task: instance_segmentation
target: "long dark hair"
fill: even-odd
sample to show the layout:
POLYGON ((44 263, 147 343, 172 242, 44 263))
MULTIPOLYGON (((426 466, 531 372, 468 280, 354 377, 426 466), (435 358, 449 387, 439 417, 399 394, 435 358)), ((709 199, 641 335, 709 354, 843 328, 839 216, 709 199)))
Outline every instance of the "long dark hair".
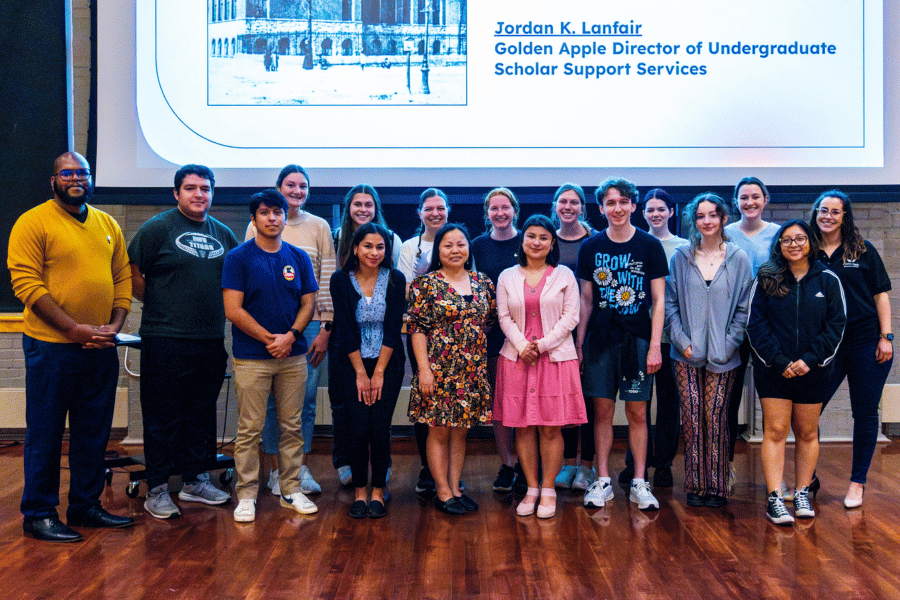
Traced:
POLYGON ((523 267, 527 266, 527 257, 524 251, 523 246, 525 238, 525 234, 530 227, 539 227, 545 229, 550 233, 552 240, 552 246, 549 253, 545 259, 546 263, 553 267, 558 266, 559 262, 560 252, 557 235, 550 219, 544 215, 536 214, 527 218, 522 228, 520 247, 517 253, 518 264, 523 267))
POLYGON ((814 203, 809 224, 812 231, 818 242, 822 242, 822 235, 817 222, 817 213, 823 200, 827 198, 839 199, 842 203, 844 213, 840 229, 842 253, 844 262, 850 261, 855 262, 866 250, 864 240, 854 222, 850 199, 846 194, 838 190, 834 189, 822 193, 814 203))
POLYGON ((353 198, 358 194, 366 194, 372 197, 375 208, 375 213, 371 222, 377 223, 387 230, 387 225, 385 221, 379 196, 375 188, 368 184, 363 183, 353 187, 348 191, 343 200, 341 221, 337 233, 338 244, 337 249, 337 259, 339 267, 346 261, 351 251, 353 234, 353 222, 349 214, 349 209, 353 198))
MULTIPOLYGON (((384 239, 385 245, 385 255, 378 267, 390 269, 393 269, 392 250, 392 244, 390 235, 386 228, 379 224, 374 222, 369 222, 359 227, 352 237, 351 248, 357 248, 366 235, 373 234, 379 235, 384 239)), ((348 273, 359 270, 359 261, 358 256, 351 251, 341 268, 344 272, 348 273)))
POLYGON ((440 253, 439 249, 441 241, 446 234, 452 231, 457 230, 463 233, 469 247, 469 255, 464 265, 464 269, 471 270, 473 262, 471 251, 471 238, 465 226, 461 224, 453 223, 447 223, 436 233, 430 262, 428 272, 438 271, 442 266, 440 259, 440 253))
POLYGON ((793 278, 787 262, 781 250, 781 237, 788 228, 795 226, 800 227, 808 237, 809 251, 807 257, 810 267, 816 261, 819 247, 818 242, 809 224, 799 218, 784 223, 779 229, 773 240, 768 261, 759 267, 758 274, 758 281, 766 294, 775 298, 783 298, 788 294, 789 290, 787 283, 789 278, 793 278))

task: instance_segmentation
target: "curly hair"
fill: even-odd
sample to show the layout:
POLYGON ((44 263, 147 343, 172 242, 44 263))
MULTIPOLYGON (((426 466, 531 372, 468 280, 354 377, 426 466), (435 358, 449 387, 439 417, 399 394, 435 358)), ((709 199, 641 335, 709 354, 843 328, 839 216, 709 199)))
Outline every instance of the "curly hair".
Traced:
POLYGON ((848 196, 839 190, 834 189, 822 193, 815 202, 812 209, 809 225, 818 242, 822 242, 822 235, 817 222, 817 213, 823 200, 830 198, 838 199, 842 202, 844 213, 840 229, 841 241, 844 262, 855 262, 866 250, 864 240, 854 222, 850 200, 848 196))

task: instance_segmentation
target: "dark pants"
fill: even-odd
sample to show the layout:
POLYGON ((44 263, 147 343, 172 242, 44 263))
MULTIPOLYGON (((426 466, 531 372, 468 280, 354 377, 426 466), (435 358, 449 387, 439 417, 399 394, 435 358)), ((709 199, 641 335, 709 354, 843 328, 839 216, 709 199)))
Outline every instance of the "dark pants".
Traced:
MULTIPOLYGON (((329 394, 336 393, 341 397, 341 402, 346 406, 349 418, 348 447, 353 484, 357 488, 365 487, 368 483, 368 466, 371 459, 373 487, 383 488, 386 484, 387 472, 390 462, 391 422, 404 374, 404 357, 402 351, 391 358, 385 371, 381 398, 372 405, 367 405, 358 399, 355 376, 349 360, 333 361, 343 363, 342 371, 343 376, 334 381, 334 385, 329 385, 329 394)), ((369 377, 374 371, 377 359, 363 359, 364 366, 369 377)))
MULTIPOLYGON (((341 384, 346 383, 345 378, 353 381, 355 391, 355 378, 353 369, 349 361, 331 360, 335 353, 329 350, 328 377, 328 386, 330 407, 332 416, 332 438, 333 442, 332 457, 332 462, 335 469, 351 465, 351 452, 349 436, 351 428, 350 413, 350 406, 347 400, 346 394, 341 392, 341 384)), ((356 399, 355 394, 350 399, 356 399)))
POLYGON ((884 386, 892 366, 893 358, 885 363, 876 363, 875 356, 878 340, 844 340, 833 362, 834 368, 826 384, 822 411, 847 376, 852 414, 854 420, 851 482, 865 484, 868 470, 875 450, 879 429, 879 418, 878 411, 884 386))
POLYGON ((592 400, 586 397, 584 399, 586 404, 587 422, 583 424, 573 427, 567 427, 562 429, 562 434, 564 445, 564 450, 563 455, 564 459, 574 459, 578 457, 578 450, 579 436, 581 443, 581 460, 588 463, 593 463, 595 451, 594 426, 595 413, 592 400))
POLYGON ((69 460, 70 482, 68 497, 68 516, 101 504, 99 499, 104 487, 104 459, 112 422, 119 365, 117 349, 82 349, 80 344, 49 343, 22 335, 26 369, 26 436, 24 450, 24 486, 21 509, 26 521, 58 517, 61 447, 67 413, 69 418, 69 460))
POLYGON ((148 336, 143 336, 140 361, 141 377, 140 398, 143 418, 144 442, 148 487, 151 489, 165 483, 172 474, 183 473, 185 482, 194 482, 199 474, 207 470, 216 453, 216 406, 225 376, 227 357, 223 340, 195 340, 148 336))
POLYGON ((729 434, 729 462, 733 461, 738 433, 739 427, 739 411, 743 393, 745 376, 750 360, 751 347, 748 339, 745 339, 739 349, 740 363, 738 367, 734 370, 735 378, 728 403, 727 414, 729 434))
MULTIPOLYGON (((647 414, 647 427, 648 427, 646 464, 655 468, 671 467, 677 452, 680 432, 679 397, 674 375, 672 360, 670 356, 671 344, 661 344, 662 364, 660 368, 654 375, 653 384, 656 388, 657 407, 656 412, 656 427, 652 429, 650 406, 648 401, 647 414)), ((633 466, 633 457, 629 447, 626 453, 626 465, 633 466)))
MULTIPOLYGON (((414 424, 414 432, 422 466, 428 468, 427 451, 427 440, 429 429, 428 424, 415 422, 414 424)), ((418 370, 417 362, 412 347, 412 335, 406 335, 406 346, 412 374, 416 374, 418 370)))

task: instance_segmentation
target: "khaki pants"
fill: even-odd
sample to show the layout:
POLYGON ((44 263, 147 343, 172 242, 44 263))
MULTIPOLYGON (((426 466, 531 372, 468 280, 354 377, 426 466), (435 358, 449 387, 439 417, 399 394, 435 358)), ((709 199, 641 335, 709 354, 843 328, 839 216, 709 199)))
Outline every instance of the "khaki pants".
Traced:
POLYGON ((259 487, 259 446, 270 391, 274 393, 280 432, 279 449, 280 486, 283 496, 299 491, 299 473, 303 456, 303 439, 301 431, 301 413, 307 372, 305 355, 299 355, 282 359, 257 360, 253 359, 234 359, 234 371, 239 407, 238 431, 235 446, 235 466, 238 478, 236 492, 238 499, 257 499, 259 487))

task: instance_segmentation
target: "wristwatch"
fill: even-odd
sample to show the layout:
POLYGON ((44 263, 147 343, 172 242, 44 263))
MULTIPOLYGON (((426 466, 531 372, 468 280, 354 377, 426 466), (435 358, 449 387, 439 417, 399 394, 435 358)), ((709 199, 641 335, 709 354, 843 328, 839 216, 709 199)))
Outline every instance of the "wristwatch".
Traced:
POLYGON ((295 338, 295 340, 300 340, 302 336, 302 334, 298 329, 294 328, 293 328, 289 331, 292 333, 295 338))
POLYGON ((892 342, 894 338, 893 334, 891 333, 881 333, 879 338, 882 338, 892 342))
POLYGON ((321 329, 326 330, 324 331, 330 332, 332 329, 332 322, 322 322, 321 325, 321 329))

